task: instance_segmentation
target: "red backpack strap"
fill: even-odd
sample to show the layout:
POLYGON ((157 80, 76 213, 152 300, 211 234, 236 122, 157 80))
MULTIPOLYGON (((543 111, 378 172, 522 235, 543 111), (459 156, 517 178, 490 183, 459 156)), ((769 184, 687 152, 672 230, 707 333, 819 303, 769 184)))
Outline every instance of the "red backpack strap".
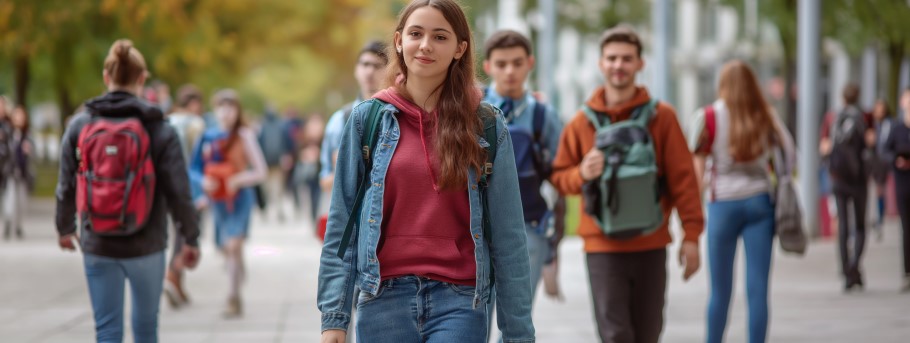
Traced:
POLYGON ((705 128, 707 132, 707 150, 710 152, 713 148, 713 144, 715 139, 716 133, 716 113, 713 104, 705 107, 705 128))
MULTIPOLYGON (((713 149, 713 145, 716 135, 716 112, 712 104, 705 107, 705 123, 707 135, 707 151, 710 153, 713 149)), ((717 176, 716 165, 713 161, 711 171, 712 171, 711 182, 711 200, 716 201, 716 180, 717 176)))

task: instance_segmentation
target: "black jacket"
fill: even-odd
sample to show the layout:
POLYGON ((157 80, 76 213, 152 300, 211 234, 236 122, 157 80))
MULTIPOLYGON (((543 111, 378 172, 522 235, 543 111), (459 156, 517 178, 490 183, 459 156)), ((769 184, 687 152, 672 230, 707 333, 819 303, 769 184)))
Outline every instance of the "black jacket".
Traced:
POLYGON ((150 137, 151 158, 155 166, 156 178, 155 195, 150 216, 145 227, 133 235, 122 237, 98 236, 87 230, 81 225, 81 247, 84 252, 112 258, 126 258, 143 256, 165 250, 167 243, 167 216, 169 211, 177 229, 189 246, 198 246, 199 231, 197 217, 191 198, 188 174, 177 134, 173 128, 167 124, 161 111, 129 93, 123 92, 112 92, 85 102, 87 113, 77 114, 68 125, 61 142, 60 172, 56 192, 57 207, 56 222, 58 232, 61 236, 76 232, 76 179, 77 163, 75 150, 80 132, 93 116, 118 117, 137 117, 141 119, 150 137))

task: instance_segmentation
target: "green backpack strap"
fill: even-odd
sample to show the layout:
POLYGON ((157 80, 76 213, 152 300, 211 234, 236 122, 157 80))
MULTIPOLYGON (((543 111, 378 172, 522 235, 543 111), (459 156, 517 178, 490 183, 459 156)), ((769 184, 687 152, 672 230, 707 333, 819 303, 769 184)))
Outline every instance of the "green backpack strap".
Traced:
POLYGON ((587 105, 583 105, 581 109, 584 113, 587 118, 592 124, 595 128, 595 130, 599 130, 603 127, 610 125, 609 119, 610 118, 604 115, 600 117, 596 111, 595 111, 587 105), (603 117, 604 123, 601 122, 601 117, 603 117))
POLYGON ((338 257, 343 259, 350 242, 355 226, 359 220, 365 195, 366 189, 369 187, 370 175, 372 168, 372 152, 377 143, 379 134, 379 126, 381 119, 380 111, 384 104, 383 102, 373 99, 370 106, 370 111, 364 121, 366 124, 361 140, 365 145, 362 146, 362 156, 365 168, 357 192, 353 209, 347 222, 341 240, 337 254, 338 257))
POLYGON ((656 115, 656 111, 658 100, 653 98, 651 98, 648 103, 637 108, 632 114, 631 119, 643 127, 647 127, 648 124, 652 118, 656 115))
MULTIPOLYGON (((487 156, 487 160, 483 167, 479 176, 480 198, 482 205, 482 229, 484 238, 489 248, 492 241, 491 234, 492 226, 490 216, 488 193, 489 180, 493 172, 493 167, 496 156, 498 135, 496 131, 497 121, 493 109, 482 104, 480 108, 480 117, 482 118, 484 130, 484 138, 488 144, 486 148, 487 156)), ((495 283, 495 275, 493 272, 492 256, 489 260, 490 280, 491 289, 495 283)))

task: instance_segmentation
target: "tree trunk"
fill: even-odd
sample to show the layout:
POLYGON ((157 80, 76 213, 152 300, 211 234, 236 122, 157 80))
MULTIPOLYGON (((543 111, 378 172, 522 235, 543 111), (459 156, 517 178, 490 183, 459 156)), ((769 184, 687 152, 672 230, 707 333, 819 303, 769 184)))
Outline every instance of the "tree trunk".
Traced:
POLYGON ((18 53, 14 59, 14 66, 15 70, 14 75, 14 80, 15 96, 14 100, 17 105, 27 106, 27 93, 30 80, 30 74, 29 70, 30 66, 29 56, 24 53, 18 53))
POLYGON ((888 80, 887 88, 885 96, 890 108, 894 109, 898 108, 897 104, 900 90, 900 75, 902 63, 905 55, 905 46, 904 42, 899 42, 893 41, 888 44, 889 61, 888 80))
POLYGON ((65 85, 58 84, 56 88, 57 102, 59 108, 59 112, 60 128, 63 129, 65 128, 66 119, 73 113, 75 109, 71 97, 70 93, 68 89, 65 85))

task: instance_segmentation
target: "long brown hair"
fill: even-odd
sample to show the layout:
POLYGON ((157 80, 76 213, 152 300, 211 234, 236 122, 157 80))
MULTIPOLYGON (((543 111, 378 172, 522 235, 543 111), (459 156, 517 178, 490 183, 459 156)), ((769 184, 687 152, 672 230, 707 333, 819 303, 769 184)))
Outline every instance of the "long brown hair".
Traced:
POLYGON ((771 116, 773 115, 761 91, 754 74, 748 65, 739 60, 734 60, 724 65, 721 72, 718 89, 718 97, 724 101, 728 109, 730 118, 729 151, 734 160, 739 162, 755 160, 764 152, 771 140, 775 139, 775 125, 771 116))
POLYGON ((104 69, 116 86, 131 86, 143 75, 147 74, 147 68, 145 60, 143 56, 133 45, 132 41, 125 39, 119 39, 113 43, 105 60, 104 65, 104 69))
MULTIPOLYGON (((411 14, 419 8, 431 7, 440 11, 446 20, 452 27, 459 44, 464 41, 468 44, 462 58, 451 61, 445 80, 434 92, 440 93, 436 108, 438 115, 435 121, 436 138, 434 148, 439 159, 439 188, 444 189, 454 189, 466 187, 467 181, 466 165, 472 168, 479 173, 482 165, 485 161, 485 151, 477 142, 476 136, 482 129, 481 119, 475 114, 480 100, 480 94, 475 85, 474 55, 472 35, 464 11, 455 0, 415 0, 401 11, 396 31, 403 36, 404 27, 411 14)), ((402 54, 397 53, 393 50, 387 55, 391 57, 387 84, 396 87, 400 93, 408 96, 405 87, 409 73, 402 54)), ((390 48, 395 46, 394 41, 390 48)))
POLYGON ((228 152, 239 139, 239 131, 245 124, 242 108, 240 101, 234 98, 227 97, 219 99, 215 106, 228 105, 234 107, 237 112, 236 120, 232 127, 228 131, 228 136, 224 144, 221 148, 223 152, 228 152))

